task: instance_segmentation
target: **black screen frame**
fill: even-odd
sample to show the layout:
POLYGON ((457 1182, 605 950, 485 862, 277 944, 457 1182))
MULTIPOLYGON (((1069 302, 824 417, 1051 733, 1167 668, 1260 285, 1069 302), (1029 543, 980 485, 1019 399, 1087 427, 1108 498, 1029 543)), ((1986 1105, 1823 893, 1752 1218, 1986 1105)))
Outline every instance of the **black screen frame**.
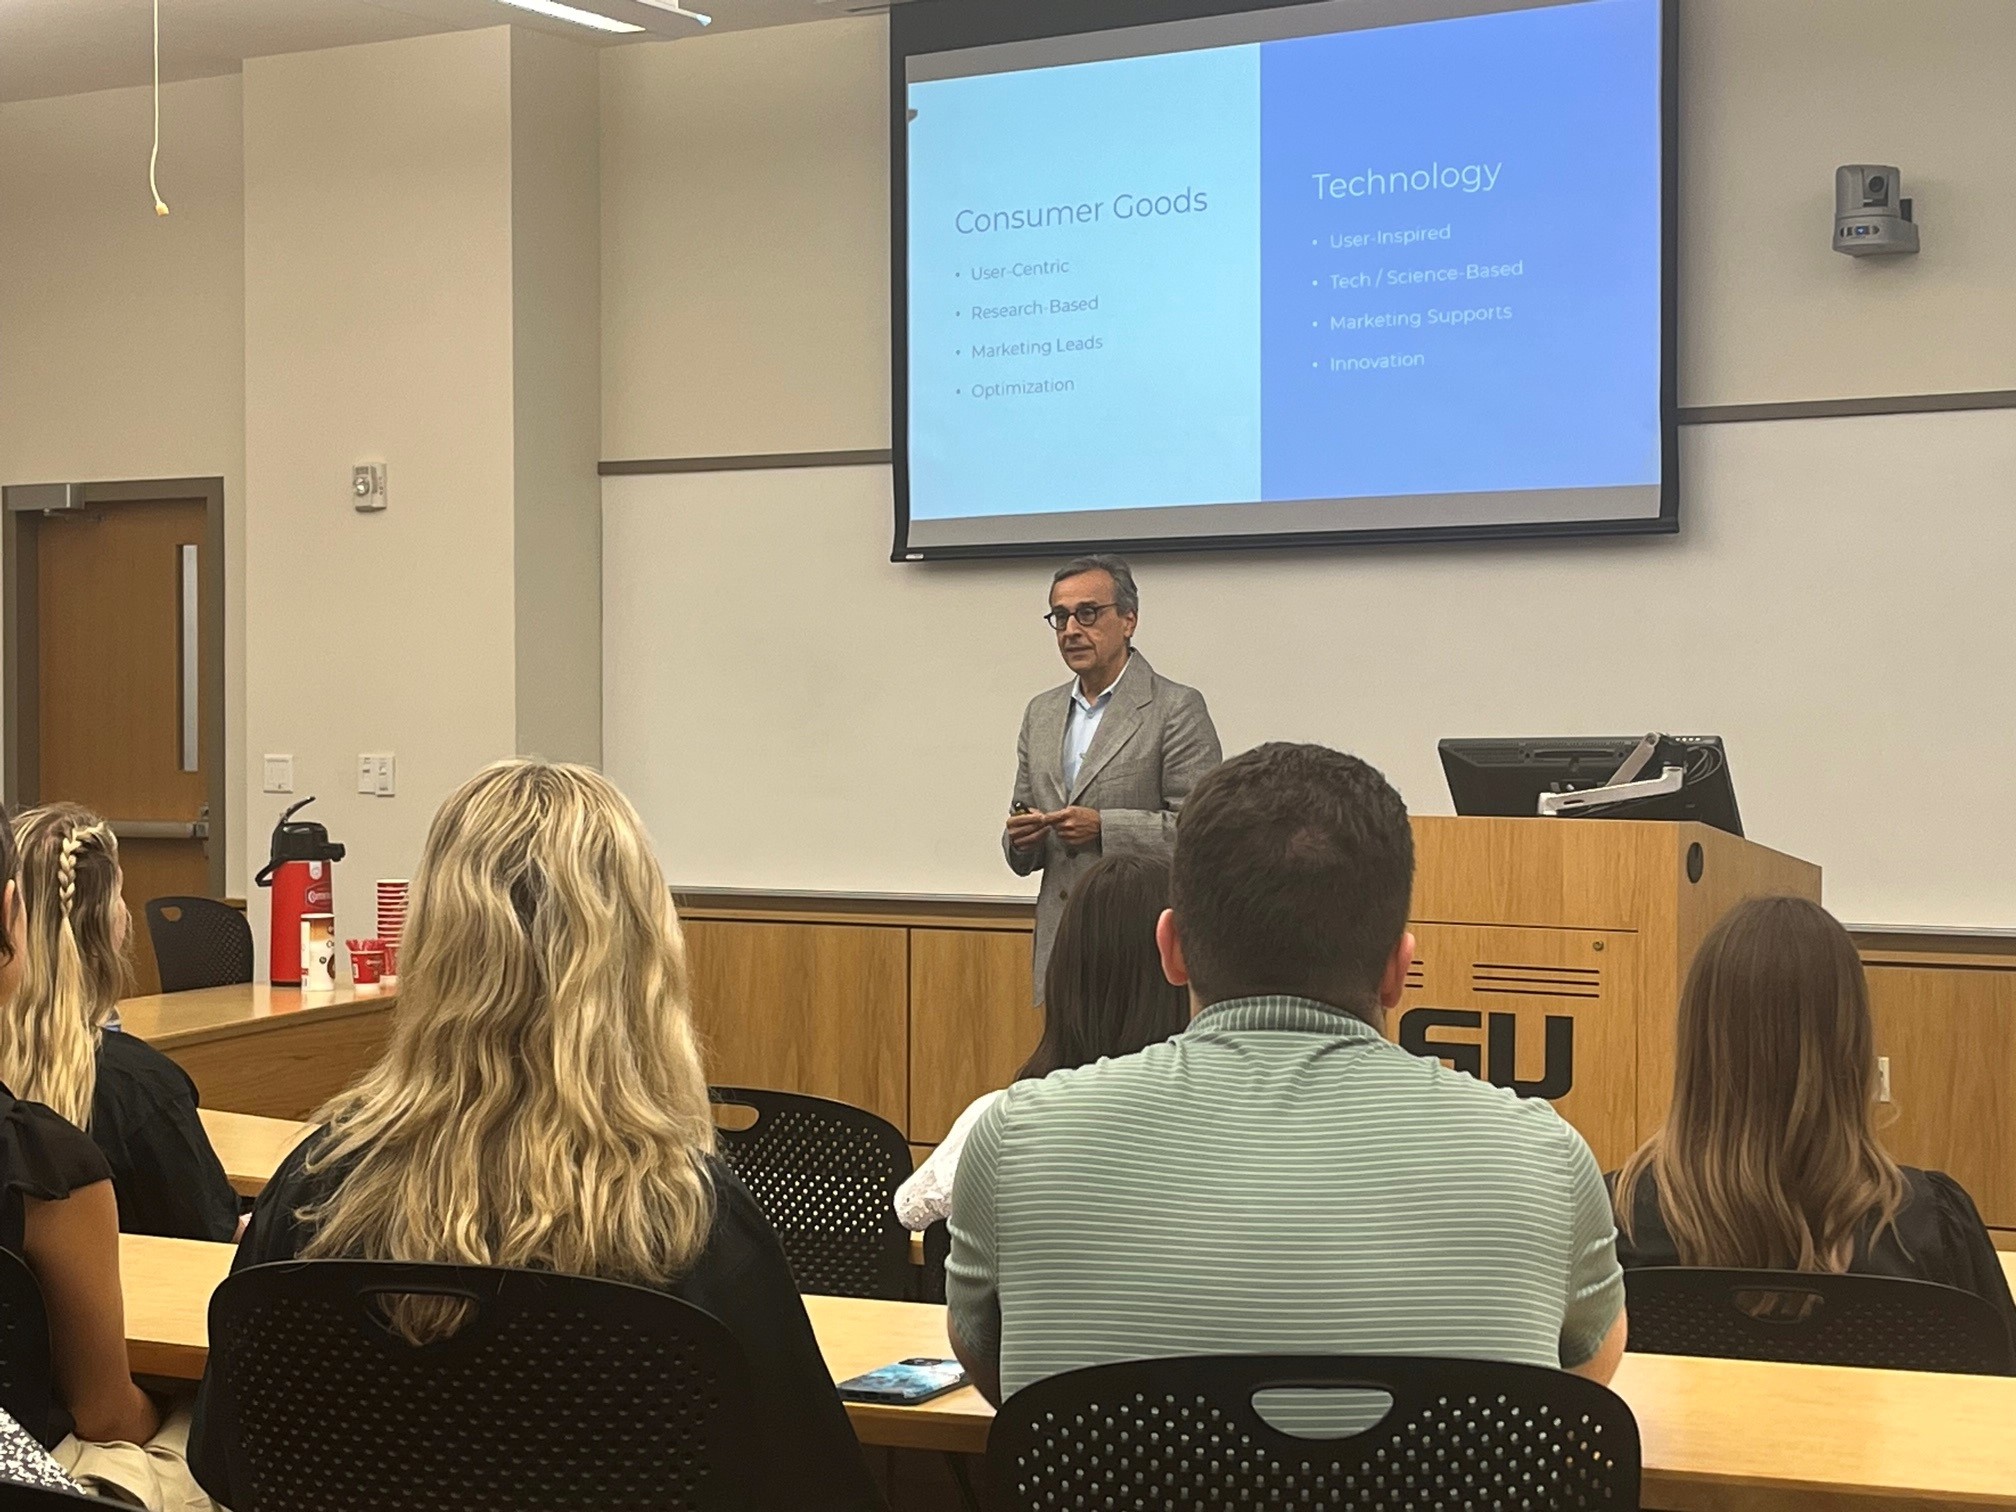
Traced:
POLYGON ((1661 498, 1657 516, 1622 519, 1411 527, 1371 530, 1284 531, 1173 537, 1105 537, 1039 542, 914 546, 910 537, 908 266, 907 60, 915 55, 1245 12, 1288 9, 1317 0, 1023 0, 1010 6, 986 0, 911 0, 890 10, 890 210, 892 483, 895 503, 891 562, 1062 557, 1107 550, 1149 553, 1669 535, 1679 532, 1679 413, 1677 389, 1678 66, 1679 0, 1658 0, 1661 49, 1661 343, 1660 364, 1661 498))

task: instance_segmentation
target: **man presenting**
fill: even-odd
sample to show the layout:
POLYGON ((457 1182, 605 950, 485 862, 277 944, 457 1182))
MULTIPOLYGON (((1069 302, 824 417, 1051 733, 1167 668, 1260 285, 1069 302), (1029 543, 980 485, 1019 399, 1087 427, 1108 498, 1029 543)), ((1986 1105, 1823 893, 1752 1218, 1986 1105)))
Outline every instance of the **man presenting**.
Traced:
POLYGON ((1018 774, 1003 843, 1008 863, 1019 876, 1042 870, 1034 954, 1035 996, 1040 999, 1055 930, 1074 881, 1104 854, 1172 854, 1177 813, 1197 782, 1221 761, 1221 746, 1201 694, 1159 676, 1130 645, 1138 621, 1139 595, 1130 568, 1116 556, 1092 556, 1071 561, 1054 575, 1046 618, 1055 631, 1060 653, 1075 680, 1036 696, 1025 711, 1018 746, 1018 774))

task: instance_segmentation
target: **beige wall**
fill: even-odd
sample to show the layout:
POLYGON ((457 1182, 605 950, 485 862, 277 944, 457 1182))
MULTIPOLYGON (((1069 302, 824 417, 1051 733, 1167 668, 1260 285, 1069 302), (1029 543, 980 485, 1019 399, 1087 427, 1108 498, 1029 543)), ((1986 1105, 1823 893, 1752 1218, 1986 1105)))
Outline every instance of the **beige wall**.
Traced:
POLYGON ((516 31, 512 37, 513 324, 516 526, 516 749, 549 757, 599 762, 601 747, 601 512, 597 465, 600 445, 599 88, 596 53, 543 33, 516 31))
MULTIPOLYGON (((475 767, 515 749, 514 646, 511 56, 509 34, 503 28, 249 61, 244 71, 246 303, 247 703, 250 750, 295 755, 297 795, 317 794, 316 816, 351 850, 336 883, 339 923, 347 934, 368 923, 372 880, 408 874, 432 810, 475 767), (358 515, 346 491, 353 462, 388 462, 390 510, 358 515), (394 799, 356 795, 356 754, 395 752, 400 790, 394 799)), ((259 793, 255 767, 246 794, 256 830, 285 800, 259 793)))
MULTIPOLYGON (((251 749, 294 754, 297 794, 317 794, 316 815, 351 849, 338 880, 339 924, 368 931, 374 879, 411 873, 434 809, 481 764, 522 751, 594 761, 601 750, 597 70, 593 52, 564 40, 500 28, 250 61, 245 72, 246 423, 248 500, 248 721, 251 749), (346 493, 350 466, 365 459, 388 465, 390 509, 360 516, 346 493), (398 795, 385 799, 355 793, 356 756, 369 751, 397 756, 398 795), (303 613, 320 621, 312 649, 303 645, 303 613)), ((287 800, 248 790, 247 804, 263 822, 287 800)))
MULTIPOLYGON (((146 159, 151 123, 150 91, 129 89, 0 105, 0 483, 222 476, 227 516, 226 790, 237 795, 244 781, 244 293, 240 83, 235 76, 169 85, 163 92, 161 185, 174 213, 158 219, 147 194, 146 159)), ((245 887, 242 846, 228 843, 227 886, 245 887)))
POLYGON ((1990 0, 1687 0, 1683 16, 1682 403, 1697 405, 2016 388, 2016 194, 2009 193, 2016 128, 2016 4, 1990 0), (1833 170, 1851 161, 1896 163, 1924 230, 1918 256, 1852 259, 1831 251, 1833 170))
POLYGON ((613 49, 603 53, 603 455, 611 459, 884 447, 889 437, 886 25, 865 17, 613 49))
MULTIPOLYGON (((1827 866, 1830 901, 1862 922, 2016 927, 2016 808, 1994 801, 1917 808, 1905 824, 1882 799, 1945 769, 1996 770, 2016 736, 2016 719, 1967 693, 1997 684, 2016 646, 2002 613, 2016 412, 1689 428, 1682 437, 1683 531, 1677 539, 1363 552, 1275 551, 1144 560, 1144 648, 1164 671, 1204 688, 1231 750, 1271 737, 1319 738, 1366 752, 1424 812, 1447 808, 1434 742, 1443 735, 1665 728, 1725 733, 1751 833, 1827 866)), ((1045 577, 1036 562, 891 566, 886 468, 614 478, 605 483, 605 739, 608 768, 639 797, 679 883, 965 893, 1018 891, 995 846, 1023 700, 1062 675, 1035 617, 1045 577), (859 819, 893 804, 905 820, 863 847, 859 819), (763 584, 761 613, 744 608, 747 583, 763 584)), ((2016 5, 1992 0, 1687 0, 1683 76, 1681 402, 1695 405, 2016 387, 2016 197, 2008 193, 2016 5), (1833 167, 1857 159, 1899 162, 1925 228, 1920 257, 1860 263, 1829 251, 1833 167)), ((883 23, 871 19, 625 50, 604 62, 605 448, 615 458, 887 446, 883 23), (705 246, 704 279, 680 260, 705 246)))
MULTIPOLYGON (((2016 4, 1998 0, 1689 0, 1682 8, 1681 403, 1692 406, 2016 387, 2016 289, 2008 275, 2016 234, 2016 196, 2007 193, 2016 53, 2016 4), (1830 251, 1833 168, 1846 161, 1898 162, 1925 231, 1917 258, 1851 260, 1830 251)), ((889 444, 886 23, 867 18, 615 50, 604 56, 604 456, 630 458, 885 447, 889 444)))

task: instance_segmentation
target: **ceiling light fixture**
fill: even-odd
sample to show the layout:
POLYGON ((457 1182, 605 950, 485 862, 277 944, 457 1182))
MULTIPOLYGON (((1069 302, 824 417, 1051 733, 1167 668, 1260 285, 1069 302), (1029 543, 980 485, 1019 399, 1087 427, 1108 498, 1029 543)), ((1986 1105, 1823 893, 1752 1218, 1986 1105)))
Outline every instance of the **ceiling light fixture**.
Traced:
POLYGON ((641 3, 666 12, 693 20, 703 27, 711 25, 712 16, 687 9, 675 0, 640 0, 641 3))
POLYGON ((559 0, 501 0, 504 4, 551 18, 609 33, 629 34, 643 32, 645 28, 564 3, 559 0))

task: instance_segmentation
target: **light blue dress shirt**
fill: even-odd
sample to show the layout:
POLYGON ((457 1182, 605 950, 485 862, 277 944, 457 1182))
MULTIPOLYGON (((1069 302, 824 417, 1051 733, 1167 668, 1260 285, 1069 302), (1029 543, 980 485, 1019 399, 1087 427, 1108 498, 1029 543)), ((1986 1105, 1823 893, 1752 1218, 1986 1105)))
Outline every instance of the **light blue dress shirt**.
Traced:
POLYGON ((1120 681, 1124 679, 1132 664, 1131 653, 1118 678, 1102 693, 1088 701, 1079 685, 1074 684, 1067 718, 1062 759, 1062 772, 1067 800, 1076 788, 1080 769, 1120 681))

